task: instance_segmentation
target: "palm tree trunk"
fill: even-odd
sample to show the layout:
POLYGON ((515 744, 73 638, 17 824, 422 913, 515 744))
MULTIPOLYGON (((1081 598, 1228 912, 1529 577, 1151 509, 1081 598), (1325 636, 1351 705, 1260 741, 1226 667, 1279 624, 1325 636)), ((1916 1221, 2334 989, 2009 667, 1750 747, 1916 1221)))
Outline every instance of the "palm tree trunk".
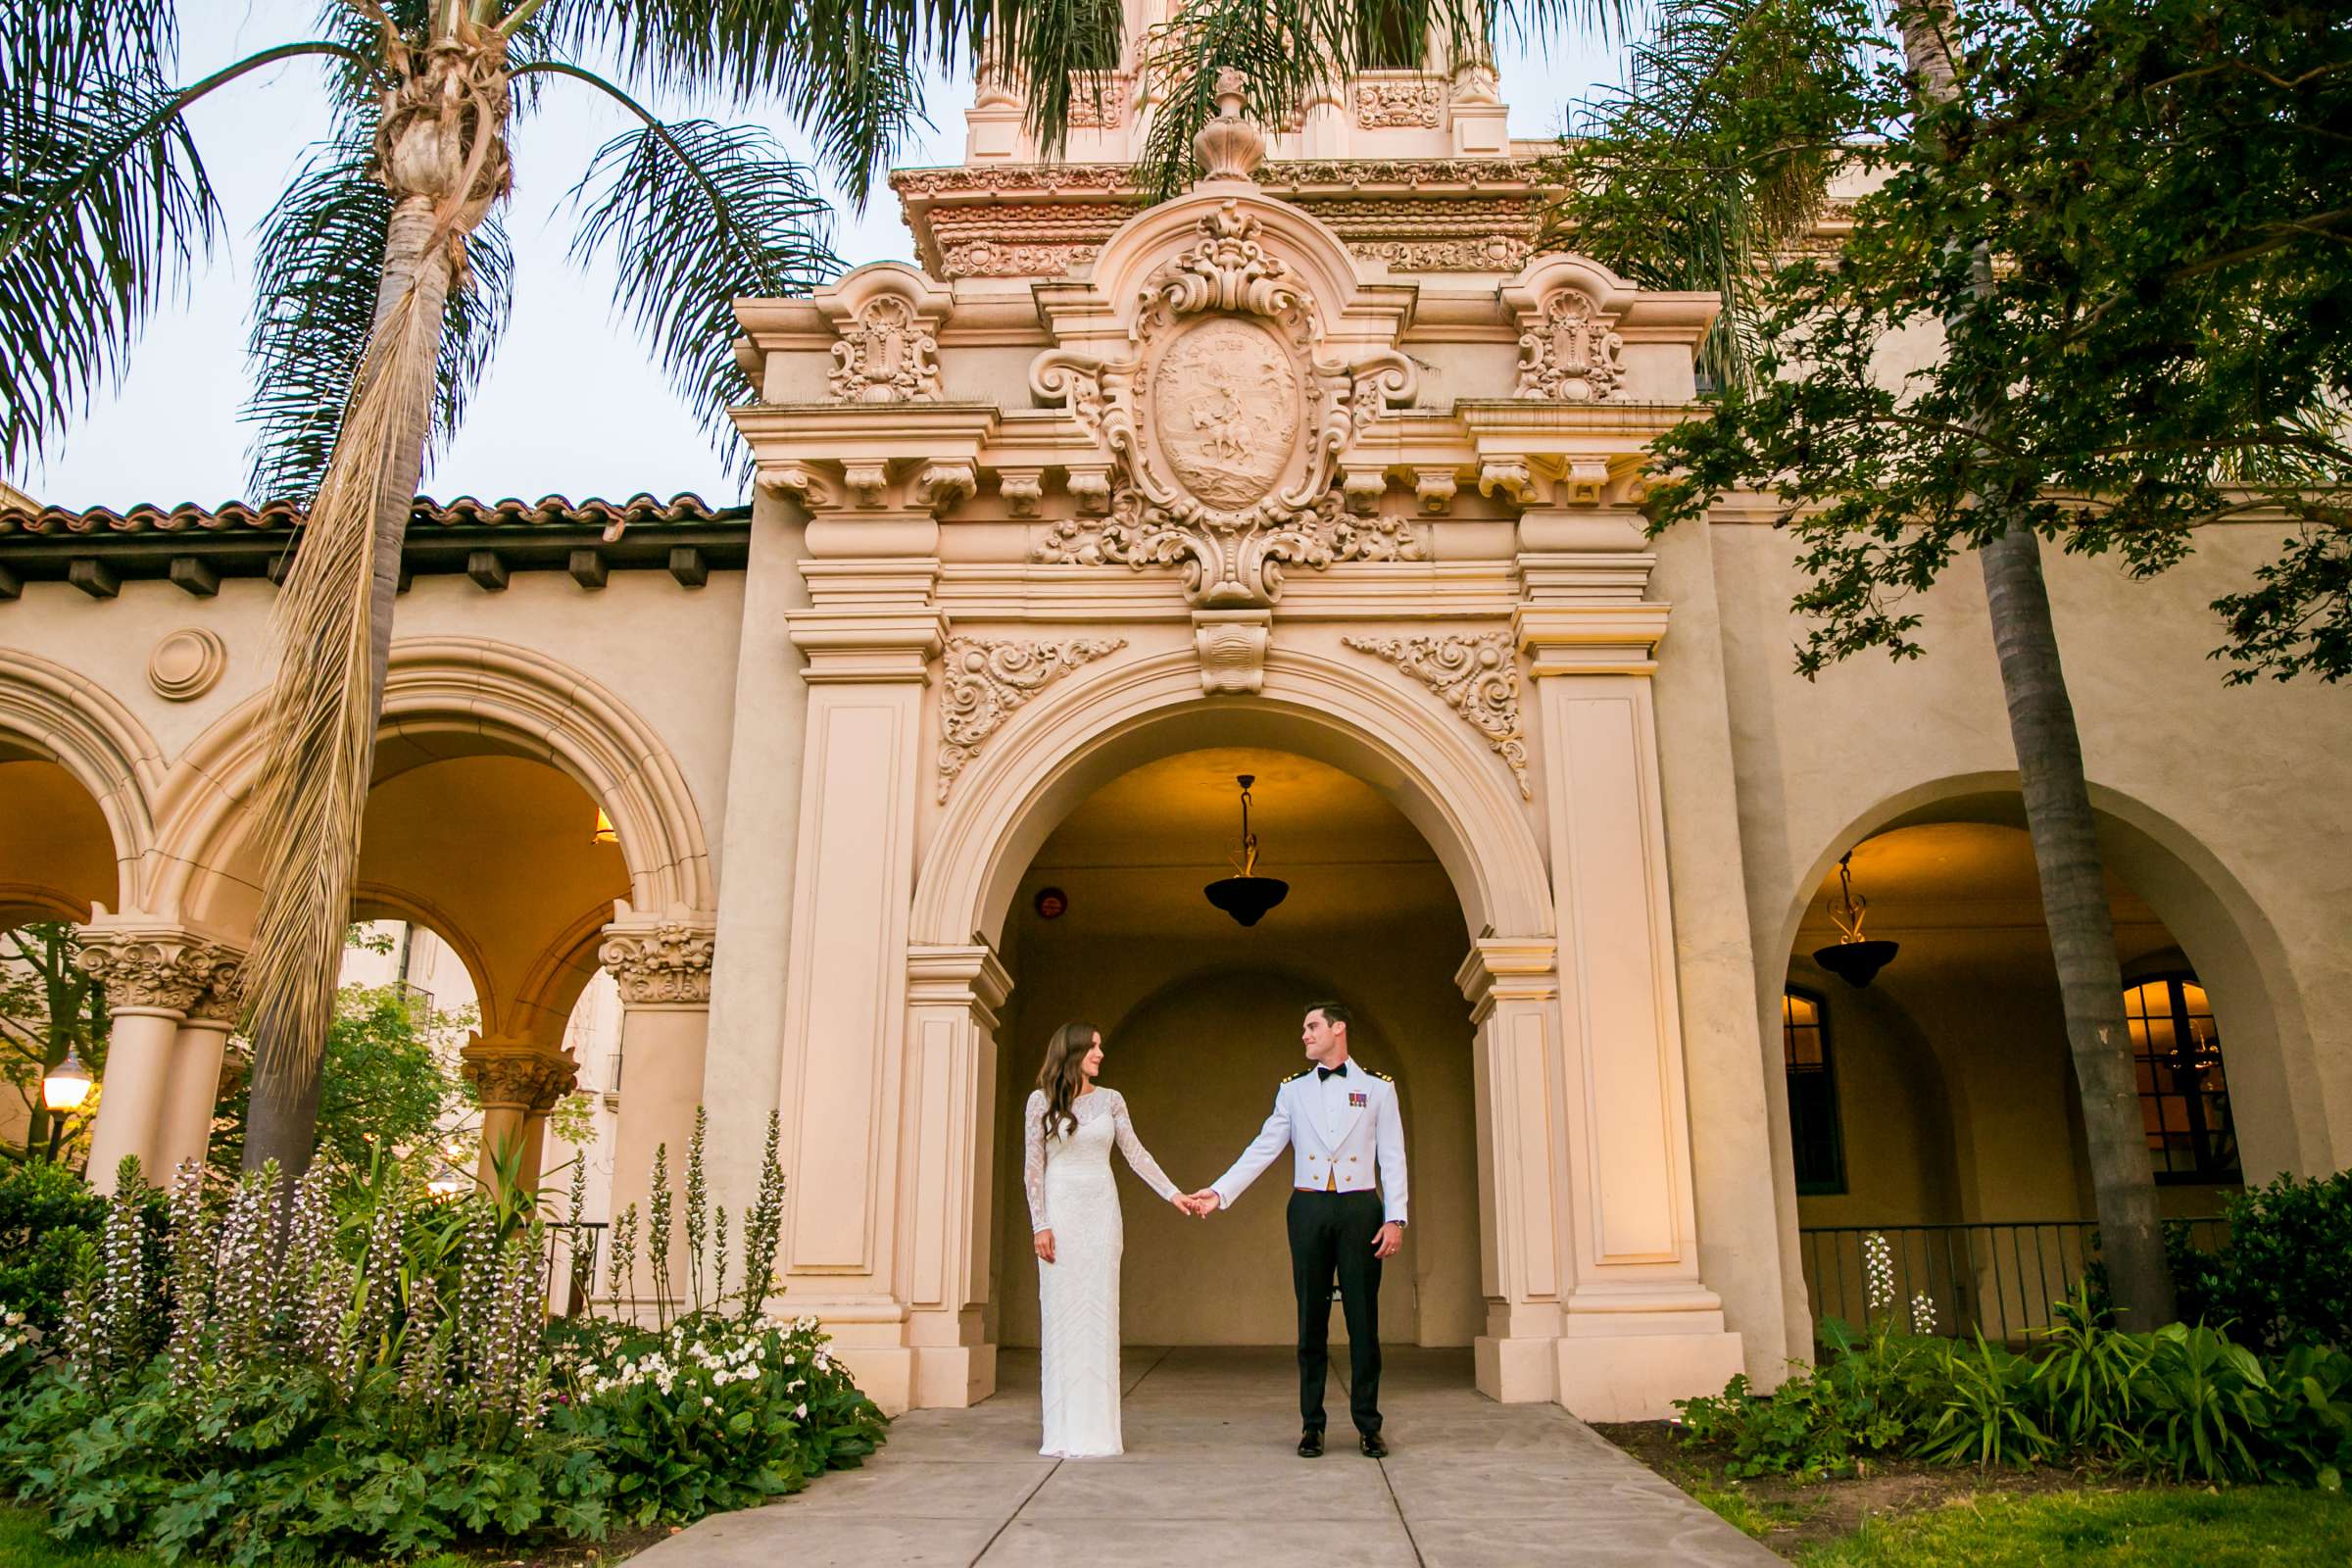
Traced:
MULTIPOLYGON (((2013 521, 1979 550, 1994 641, 2083 1119, 2104 1263, 2119 1326, 2143 1331, 2173 1320, 2176 1302, 2158 1217, 2123 999, 2123 985, 2078 731, 2064 677, 2041 567, 2039 540, 2029 525, 2013 521)), ((1943 0, 1921 0, 1898 17, 1909 67, 1924 102, 1953 104, 1960 94, 1947 41, 1950 12, 1943 0)), ((1990 259, 1981 244, 1975 247, 1976 294, 1984 299, 1993 286, 1990 259)), ((1982 419, 1996 416, 2007 399, 2004 385, 1986 385, 1978 401, 1982 419)))
POLYGON ((319 1052, 298 1046, 288 1035, 323 1039, 340 971, 360 826, 386 680, 403 544, 422 470, 434 391, 430 346, 436 344, 454 270, 447 236, 430 196, 410 195, 397 202, 388 226, 382 277, 370 336, 370 352, 387 351, 378 385, 363 380, 338 444, 352 443, 363 399, 379 395, 392 401, 382 411, 383 439, 376 460, 366 611, 368 637, 363 690, 348 694, 368 715, 363 733, 355 728, 357 795, 349 822, 350 852, 322 873, 326 886, 308 893, 323 903, 329 917, 307 932, 322 950, 302 956, 313 968, 309 984, 274 1006, 263 997, 255 1014, 255 1071, 243 1162, 249 1172, 273 1159, 290 1178, 307 1169, 314 1149, 320 1085, 319 1052), (402 356, 393 346, 402 335, 422 336, 427 346, 420 374, 412 355, 402 356))

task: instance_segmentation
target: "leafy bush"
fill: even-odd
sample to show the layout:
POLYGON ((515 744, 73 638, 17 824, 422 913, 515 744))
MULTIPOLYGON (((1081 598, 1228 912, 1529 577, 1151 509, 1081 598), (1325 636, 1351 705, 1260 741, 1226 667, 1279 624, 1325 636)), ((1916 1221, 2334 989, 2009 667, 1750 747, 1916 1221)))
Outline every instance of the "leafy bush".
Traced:
POLYGON ((2084 1291, 2054 1307, 2058 1325, 2042 1336, 2035 1355, 2021 1355, 1988 1343, 1895 1338, 1882 1324, 1865 1342, 1832 1319, 1822 1325, 1829 1351, 1819 1367, 1802 1367, 1771 1395, 1757 1395, 1738 1376, 1721 1396, 1680 1401, 1690 1443, 1723 1449, 1734 1475, 1786 1474, 1808 1478, 1859 1469, 1875 1454, 1898 1453, 1948 1464, 2027 1465, 2045 1460, 2108 1464, 2172 1480, 2289 1482, 2337 1492, 2352 1458, 2352 1355, 2305 1344, 2268 1361, 2211 1326, 2171 1324, 2151 1334, 2127 1334, 2107 1326, 2084 1291))
POLYGON ((2226 1204, 2230 1242, 2211 1255, 2183 1246, 2175 1256, 2175 1276, 2182 1294, 2181 1317, 2223 1324, 2241 1342, 2271 1352, 2300 1344, 2352 1348, 2352 1170, 2305 1181, 2288 1175, 2230 1197, 2226 1204))
POLYGON ((63 1165, 38 1160, 10 1164, 0 1175, 0 1311, 15 1310, 45 1332, 55 1331, 81 1249, 96 1240, 107 1206, 75 1174, 63 1165))
POLYGON ((783 1199, 771 1120, 769 1168, 744 1224, 746 1292, 731 1314, 722 1290, 706 1309, 648 1329, 605 1322, 547 1324, 535 1198, 491 1193, 444 1203, 395 1161, 356 1177, 322 1156, 286 1196, 271 1165, 220 1196, 191 1164, 172 1187, 163 1252, 148 1247, 145 1197, 135 1180, 106 1205, 97 1245, 83 1247, 58 1340, 65 1353, 0 1397, 0 1490, 49 1509, 52 1532, 72 1542, 142 1544, 165 1556, 297 1563, 403 1557, 466 1542, 602 1536, 612 1519, 683 1521, 797 1490, 828 1466, 855 1463, 880 1441, 883 1423, 807 1321, 783 1326, 762 1317, 783 1199))

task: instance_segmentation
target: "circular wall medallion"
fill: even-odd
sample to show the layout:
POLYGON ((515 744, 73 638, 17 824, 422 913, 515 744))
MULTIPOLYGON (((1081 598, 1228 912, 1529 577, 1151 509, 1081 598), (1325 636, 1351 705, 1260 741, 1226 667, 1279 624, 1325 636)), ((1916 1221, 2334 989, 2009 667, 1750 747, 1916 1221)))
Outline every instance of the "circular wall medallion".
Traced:
POLYGON ((1162 355, 1152 377, 1153 423, 1161 452, 1178 481, 1201 503, 1228 512, 1244 510, 1271 492, 1294 454, 1301 419, 1299 374, 1285 347, 1263 327, 1238 318, 1214 318, 1192 326, 1162 355))
POLYGON ((151 654, 146 672, 153 688, 168 701, 184 702, 202 696, 218 682, 225 666, 225 645, 216 633, 202 628, 181 628, 160 639, 151 654))
POLYGON ((1038 890, 1032 905, 1040 917, 1049 920, 1057 918, 1065 912, 1068 906, 1067 895, 1059 887, 1045 887, 1038 890))

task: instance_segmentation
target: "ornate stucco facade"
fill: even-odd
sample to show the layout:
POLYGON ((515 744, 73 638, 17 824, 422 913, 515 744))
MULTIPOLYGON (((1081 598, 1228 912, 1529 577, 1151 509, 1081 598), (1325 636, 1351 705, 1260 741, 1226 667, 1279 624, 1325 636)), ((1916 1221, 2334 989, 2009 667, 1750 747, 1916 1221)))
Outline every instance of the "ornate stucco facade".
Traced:
MULTIPOLYGON (((1789 672, 1790 551, 1752 504, 1652 542, 1640 517, 1646 446, 1690 410, 1711 296, 1642 291, 1579 256, 1535 250, 1533 148, 1510 144, 1490 76, 1370 78, 1266 138, 1232 114, 1203 136, 1207 177, 1177 200, 1144 204, 1129 175, 1144 109, 1120 77, 1059 162, 1037 162, 1009 98, 983 92, 963 167, 899 175, 920 265, 866 266, 808 300, 741 302, 753 505, 420 507, 410 547, 360 890, 362 912, 428 924, 466 959, 483 1017, 466 1056, 490 1115, 530 1130, 568 1082, 563 1025, 589 973, 614 974, 623 1010, 614 1202, 644 1196, 657 1144, 676 1154, 704 1105, 721 1199, 748 1195, 771 1111, 791 1188, 779 1262, 788 1307, 818 1313, 885 1406, 966 1404, 994 1388, 996 1346, 1034 1337, 1033 1287, 1006 1161, 1043 1036, 1068 1012, 1099 1020, 1148 1141, 1195 1182, 1258 1119, 1306 1001, 1356 999, 1404 1092, 1417 1219, 1383 1306, 1399 1337, 1473 1347, 1480 1388, 1602 1418, 1651 1414, 1740 1370, 1770 1382, 1811 1335, 1801 1228, 1813 1218, 1991 1220, 2082 1203, 2060 1045, 2000 835, 2015 833, 2015 776, 1980 595, 1964 575, 1930 594, 1931 656, 1804 682, 1789 672), (1841 1012, 1848 1193, 1799 1196, 1790 1143, 1783 986, 1808 979, 1822 880, 1856 844, 1886 846, 1879 916, 1915 956, 1841 1012), (1200 906, 1238 771, 1257 774, 1270 859, 1294 900, 1248 933, 1200 906)), ((0 519, 0 916, 79 919, 119 1001, 93 1170, 129 1152, 164 1165, 198 1150, 256 896, 248 820, 267 621, 288 518, 222 512, 17 513, 0 519)), ((2215 530, 2191 565, 2146 586, 2082 561, 2054 564, 2052 584, 2132 959, 2194 967, 2227 1041, 2243 1175, 2337 1168, 2352 1154, 2352 1068, 2328 1031, 2352 1005, 2336 922, 2352 862, 2328 816, 2352 789, 2352 750, 2319 691, 2221 689, 2201 605, 2271 541, 2256 525, 2215 530)), ((1235 1342, 1281 1339, 1279 1245, 1248 1204, 1204 1226, 1131 1216, 1129 1337, 1235 1342)))

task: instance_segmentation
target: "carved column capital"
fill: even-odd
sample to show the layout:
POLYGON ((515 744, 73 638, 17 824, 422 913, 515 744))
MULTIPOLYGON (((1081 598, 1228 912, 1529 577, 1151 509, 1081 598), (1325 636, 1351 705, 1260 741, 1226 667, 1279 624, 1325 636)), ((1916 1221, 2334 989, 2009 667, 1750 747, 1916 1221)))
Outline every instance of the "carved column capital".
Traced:
POLYGON ((649 921, 623 908, 616 908, 616 921, 605 928, 605 938, 598 951, 599 963, 613 975, 625 1005, 708 1006, 710 998, 714 925, 709 918, 666 917, 649 921))
POLYGON ((104 921, 82 928, 74 962, 105 988, 111 1011, 189 1014, 192 1009, 219 1004, 225 986, 232 1007, 235 979, 243 956, 235 950, 174 925, 104 921))
POLYGON ((535 1115, 549 1111, 577 1085, 577 1063, 565 1054, 524 1041, 474 1035, 460 1052, 461 1071, 475 1088, 484 1109, 510 1109, 535 1115))

